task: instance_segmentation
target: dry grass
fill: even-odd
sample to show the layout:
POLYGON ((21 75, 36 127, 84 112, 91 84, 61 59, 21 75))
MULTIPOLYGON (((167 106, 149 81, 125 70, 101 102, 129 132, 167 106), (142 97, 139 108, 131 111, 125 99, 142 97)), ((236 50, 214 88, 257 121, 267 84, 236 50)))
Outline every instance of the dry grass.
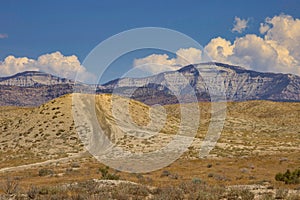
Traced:
POLYGON ((9 195, 0 195, 0 198, 21 199, 77 199, 137 199, 160 200, 188 200, 195 199, 202 200, 235 199, 251 200, 256 199, 289 199, 296 200, 300 198, 300 193, 294 190, 288 190, 282 189, 276 190, 263 186, 248 187, 244 186, 227 187, 221 186, 212 186, 200 181, 186 181, 182 182, 175 187, 170 185, 166 185, 161 187, 152 187, 127 181, 116 181, 98 180, 94 179, 85 181, 68 184, 58 184, 54 186, 38 186, 32 185, 25 189, 17 191, 9 195))
MULTIPOLYGON (((211 103, 199 103, 200 111, 200 125, 197 136, 189 150, 177 161, 163 169, 145 174, 134 174, 111 171, 120 175, 121 179, 159 187, 167 185, 172 186, 178 185, 183 182, 200 179, 210 185, 238 185, 267 183, 275 188, 299 188, 299 185, 285 185, 274 180, 275 173, 283 172, 287 169, 297 169, 300 165, 299 153, 300 147, 300 103, 289 103, 262 101, 250 101, 248 102, 231 102, 227 104, 227 116, 222 134, 217 145, 206 159, 197 159, 200 145, 209 124, 211 103), (163 171, 168 171, 167 176, 162 176, 163 171)), ((0 181, 3 182, 8 177, 18 177, 20 187, 26 190, 33 184, 39 186, 53 186, 64 183, 82 182, 95 178, 102 178, 98 168, 104 166, 88 154, 62 161, 56 162, 55 159, 70 156, 84 151, 83 146, 76 132, 71 110, 72 95, 68 95, 49 102, 37 108, 26 108, 0 107, 0 168, 10 167, 54 159, 54 161, 46 165, 32 167, 22 170, 0 173, 0 181), (51 169, 54 174, 40 177, 38 171, 44 168, 51 169), (71 167, 74 162, 78 163, 80 167, 71 167)), ((119 125, 112 114, 111 95, 102 95, 96 97, 98 118, 101 126, 106 130, 106 134, 111 134, 116 144, 128 150, 146 152, 158 149, 170 141, 180 125, 180 105, 170 105, 164 106, 167 116, 166 122, 162 127, 159 134, 149 138, 136 138, 132 135, 127 135, 118 127, 119 125)), ((160 127, 155 123, 151 125, 149 113, 154 112, 154 116, 160 121, 164 114, 141 103, 131 100, 128 115, 120 125, 126 127, 130 120, 150 133, 154 132, 160 127)), ((122 115, 122 104, 115 108, 118 115, 122 115)))

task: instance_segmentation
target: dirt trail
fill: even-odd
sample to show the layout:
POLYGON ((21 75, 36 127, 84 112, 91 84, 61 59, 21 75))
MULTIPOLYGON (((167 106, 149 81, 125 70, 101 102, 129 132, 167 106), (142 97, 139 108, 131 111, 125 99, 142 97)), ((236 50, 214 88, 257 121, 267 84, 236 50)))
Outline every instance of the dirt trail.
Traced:
POLYGON ((11 167, 8 167, 0 169, 0 173, 11 171, 15 171, 28 169, 33 167, 42 166, 53 163, 58 162, 63 162, 76 158, 82 157, 88 154, 85 153, 87 152, 82 152, 84 153, 78 153, 67 157, 56 159, 47 160, 42 162, 34 163, 23 165, 11 167))

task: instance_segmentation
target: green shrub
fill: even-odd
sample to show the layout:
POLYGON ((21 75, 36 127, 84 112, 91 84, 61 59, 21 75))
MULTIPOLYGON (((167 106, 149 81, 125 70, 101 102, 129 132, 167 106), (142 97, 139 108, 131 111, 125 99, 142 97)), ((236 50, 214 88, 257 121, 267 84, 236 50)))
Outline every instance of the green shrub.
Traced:
POLYGON ((99 172, 100 171, 102 175, 102 179, 109 180, 119 180, 120 178, 120 176, 116 174, 113 174, 109 173, 109 167, 107 166, 103 168, 99 168, 99 172))
POLYGON ((275 176, 275 180, 277 181, 281 181, 285 183, 286 184, 299 184, 300 182, 300 169, 297 169, 292 172, 288 169, 284 174, 280 173, 277 173, 275 176))
POLYGON ((39 176, 42 176, 53 175, 53 171, 49 169, 43 168, 44 169, 40 169, 39 172, 39 176))
POLYGON ((203 181, 199 178, 193 178, 192 181, 192 183, 197 184, 201 184, 202 182, 203 181))
POLYGON ((171 173, 169 171, 165 170, 161 173, 160 177, 167 177, 171 175, 171 173))

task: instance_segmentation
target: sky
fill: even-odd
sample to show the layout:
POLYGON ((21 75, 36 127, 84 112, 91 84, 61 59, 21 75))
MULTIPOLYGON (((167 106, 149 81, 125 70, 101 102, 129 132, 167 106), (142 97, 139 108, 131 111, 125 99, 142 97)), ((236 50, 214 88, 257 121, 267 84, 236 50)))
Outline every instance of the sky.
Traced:
MULTIPOLYGON (((76 72, 81 73, 85 79, 91 79, 97 68, 86 69, 82 64, 87 56, 99 43, 120 32, 135 28, 150 27, 161 27, 178 31, 192 38, 204 47, 204 49, 197 49, 185 47, 172 54, 156 50, 142 50, 122 57, 114 62, 111 67, 106 73, 105 81, 119 77, 132 68, 149 63, 158 63, 172 66, 166 69, 178 69, 186 63, 179 62, 178 57, 188 57, 188 62, 201 62, 201 54, 205 50, 212 60, 239 65, 258 71, 268 71, 282 73, 291 73, 300 75, 300 4, 298 0, 246 1, 218 1, 214 0, 200 1, 159 1, 153 0, 149 1, 139 0, 135 1, 73 0, 53 0, 49 1, 29 0, 12 0, 8 1, 0 0, 0 76, 8 76, 21 71, 32 70, 39 70, 74 79, 76 72)), ((152 67, 148 68, 159 73, 165 69, 152 67)))

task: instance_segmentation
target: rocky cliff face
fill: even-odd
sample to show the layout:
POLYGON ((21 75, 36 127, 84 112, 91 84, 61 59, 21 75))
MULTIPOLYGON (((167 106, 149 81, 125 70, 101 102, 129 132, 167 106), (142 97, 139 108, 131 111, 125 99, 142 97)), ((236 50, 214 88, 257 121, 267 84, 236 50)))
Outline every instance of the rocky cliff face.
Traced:
POLYGON ((0 106, 27 106, 31 107, 34 106, 38 106, 44 103, 61 96, 72 93, 73 89, 72 85, 66 84, 60 84, 56 85, 45 85, 33 87, 8 86, 4 85, 0 85, 0 95, 1 97, 0 102, 0 106))
POLYGON ((160 103, 155 101, 162 98, 161 96, 169 96, 171 103, 175 97, 179 95, 187 100, 184 96, 190 93, 189 86, 193 88, 199 100, 209 100, 212 93, 220 93, 225 92, 227 101, 263 100, 286 101, 300 101, 300 77, 295 75, 288 74, 262 73, 245 69, 237 66, 233 66, 220 63, 207 63, 205 64, 189 65, 175 72, 167 72, 157 75, 145 78, 126 78, 112 81, 99 88, 99 91, 103 91, 114 92, 125 95, 132 93, 133 99, 142 100, 146 97, 148 102, 152 98, 155 103, 160 103))
MULTIPOLYGON (((181 102, 194 102, 196 97, 196 101, 208 101, 212 99, 212 94, 217 95, 223 91, 228 101, 264 100, 283 101, 300 101, 300 77, 295 75, 287 74, 264 73, 248 70, 237 66, 233 66, 220 63, 206 63, 186 66, 177 71, 167 72, 144 78, 126 78, 114 80, 97 87, 97 93, 115 93, 138 100, 150 105, 157 104, 169 104, 181 102)), ((74 81, 39 72, 23 72, 10 77, 0 78, 0 105, 36 106, 65 94, 72 93, 73 91, 90 92, 94 90, 95 86, 90 86, 79 83, 74 84, 74 81)))
POLYGON ((69 80, 64 78, 57 77, 46 73, 34 71, 27 71, 8 77, 0 78, 0 95, 1 97, 0 102, 0 106, 35 106, 40 105, 52 99, 56 98, 65 94, 73 93, 73 87, 74 81, 69 80))
POLYGON ((72 81, 67 79, 54 76, 50 74, 45 73, 36 71, 28 71, 20 73, 9 77, 1 78, 0 79, 0 85, 11 86, 28 87, 32 87, 46 85, 66 84, 70 84, 75 83, 72 81))

